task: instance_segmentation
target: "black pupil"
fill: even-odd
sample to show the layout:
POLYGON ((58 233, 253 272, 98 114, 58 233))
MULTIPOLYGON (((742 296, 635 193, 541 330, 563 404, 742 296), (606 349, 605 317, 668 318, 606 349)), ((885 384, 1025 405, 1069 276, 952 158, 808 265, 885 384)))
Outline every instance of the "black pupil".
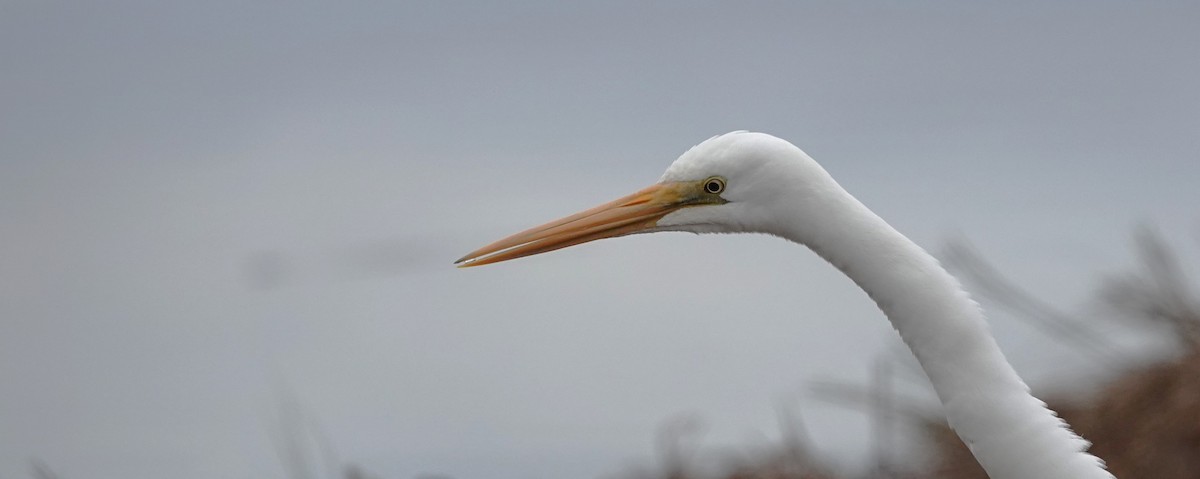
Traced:
POLYGON ((715 181, 710 181, 706 188, 708 192, 713 193, 717 193, 721 190, 721 186, 719 182, 715 181))

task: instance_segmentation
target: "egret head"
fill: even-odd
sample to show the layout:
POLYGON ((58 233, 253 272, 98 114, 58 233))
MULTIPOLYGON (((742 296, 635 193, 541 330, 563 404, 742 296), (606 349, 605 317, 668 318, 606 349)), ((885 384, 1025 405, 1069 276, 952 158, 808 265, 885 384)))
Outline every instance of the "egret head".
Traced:
POLYGON ((638 192, 582 212, 512 235, 470 253, 455 262, 461 266, 477 266, 541 253, 600 239, 632 234, 665 231, 684 231, 696 233, 763 233, 778 234, 777 210, 785 204, 785 197, 819 189, 828 175, 802 151, 784 140, 762 133, 734 132, 714 137, 692 148, 674 161, 658 182, 638 192))

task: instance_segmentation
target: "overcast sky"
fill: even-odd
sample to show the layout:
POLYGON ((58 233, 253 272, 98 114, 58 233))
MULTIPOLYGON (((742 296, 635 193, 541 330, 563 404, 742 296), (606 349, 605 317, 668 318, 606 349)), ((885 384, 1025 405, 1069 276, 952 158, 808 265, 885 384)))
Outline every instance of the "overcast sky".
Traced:
MULTIPOLYGON (((952 238, 967 238, 1011 277, 1065 308, 1089 308, 1097 276, 1130 266, 1129 232, 1139 224, 1157 225, 1186 252, 1196 252, 1200 197, 1200 8, 1196 2, 810 3, 609 2, 574 6, 556 2, 51 2, 16 0, 0 3, 0 479, 27 477, 34 457, 66 478, 284 478, 278 454, 280 404, 294 400, 342 458, 388 478, 439 472, 461 478, 593 478, 651 458, 656 430, 681 414, 702 417, 711 443, 743 445, 777 434, 776 406, 793 398, 820 450, 851 462, 868 448, 865 421, 854 410, 805 396, 808 381, 831 378, 863 383, 877 357, 894 357, 898 342, 882 316, 853 284, 805 249, 774 238, 666 234, 621 238, 486 268, 455 270, 450 261, 496 238, 644 187, 685 149, 717 133, 741 128, 768 132, 794 142, 823 164, 844 186, 913 239, 935 251, 952 238)), ((1039 391, 1096 368, 1084 357, 1003 314, 993 314, 995 333, 1012 361, 1039 391)))

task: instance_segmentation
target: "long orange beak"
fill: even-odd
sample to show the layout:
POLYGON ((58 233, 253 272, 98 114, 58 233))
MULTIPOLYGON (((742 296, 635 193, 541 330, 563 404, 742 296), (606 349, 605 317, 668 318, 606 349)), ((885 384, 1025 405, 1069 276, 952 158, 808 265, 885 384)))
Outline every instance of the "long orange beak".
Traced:
POLYGON ((460 267, 479 266, 547 252, 596 240, 643 232, 653 228, 659 219, 671 212, 693 203, 695 186, 689 183, 660 183, 619 199, 507 237, 476 250, 455 261, 460 267))

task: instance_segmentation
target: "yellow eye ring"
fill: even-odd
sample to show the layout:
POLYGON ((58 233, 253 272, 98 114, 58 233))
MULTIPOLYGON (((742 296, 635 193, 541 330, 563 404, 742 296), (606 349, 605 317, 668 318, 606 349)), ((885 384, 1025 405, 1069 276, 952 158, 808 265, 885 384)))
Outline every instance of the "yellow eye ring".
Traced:
POLYGON ((712 177, 704 181, 703 187, 706 192, 712 194, 719 194, 723 192, 726 187, 726 184, 724 179, 717 177, 712 177))

